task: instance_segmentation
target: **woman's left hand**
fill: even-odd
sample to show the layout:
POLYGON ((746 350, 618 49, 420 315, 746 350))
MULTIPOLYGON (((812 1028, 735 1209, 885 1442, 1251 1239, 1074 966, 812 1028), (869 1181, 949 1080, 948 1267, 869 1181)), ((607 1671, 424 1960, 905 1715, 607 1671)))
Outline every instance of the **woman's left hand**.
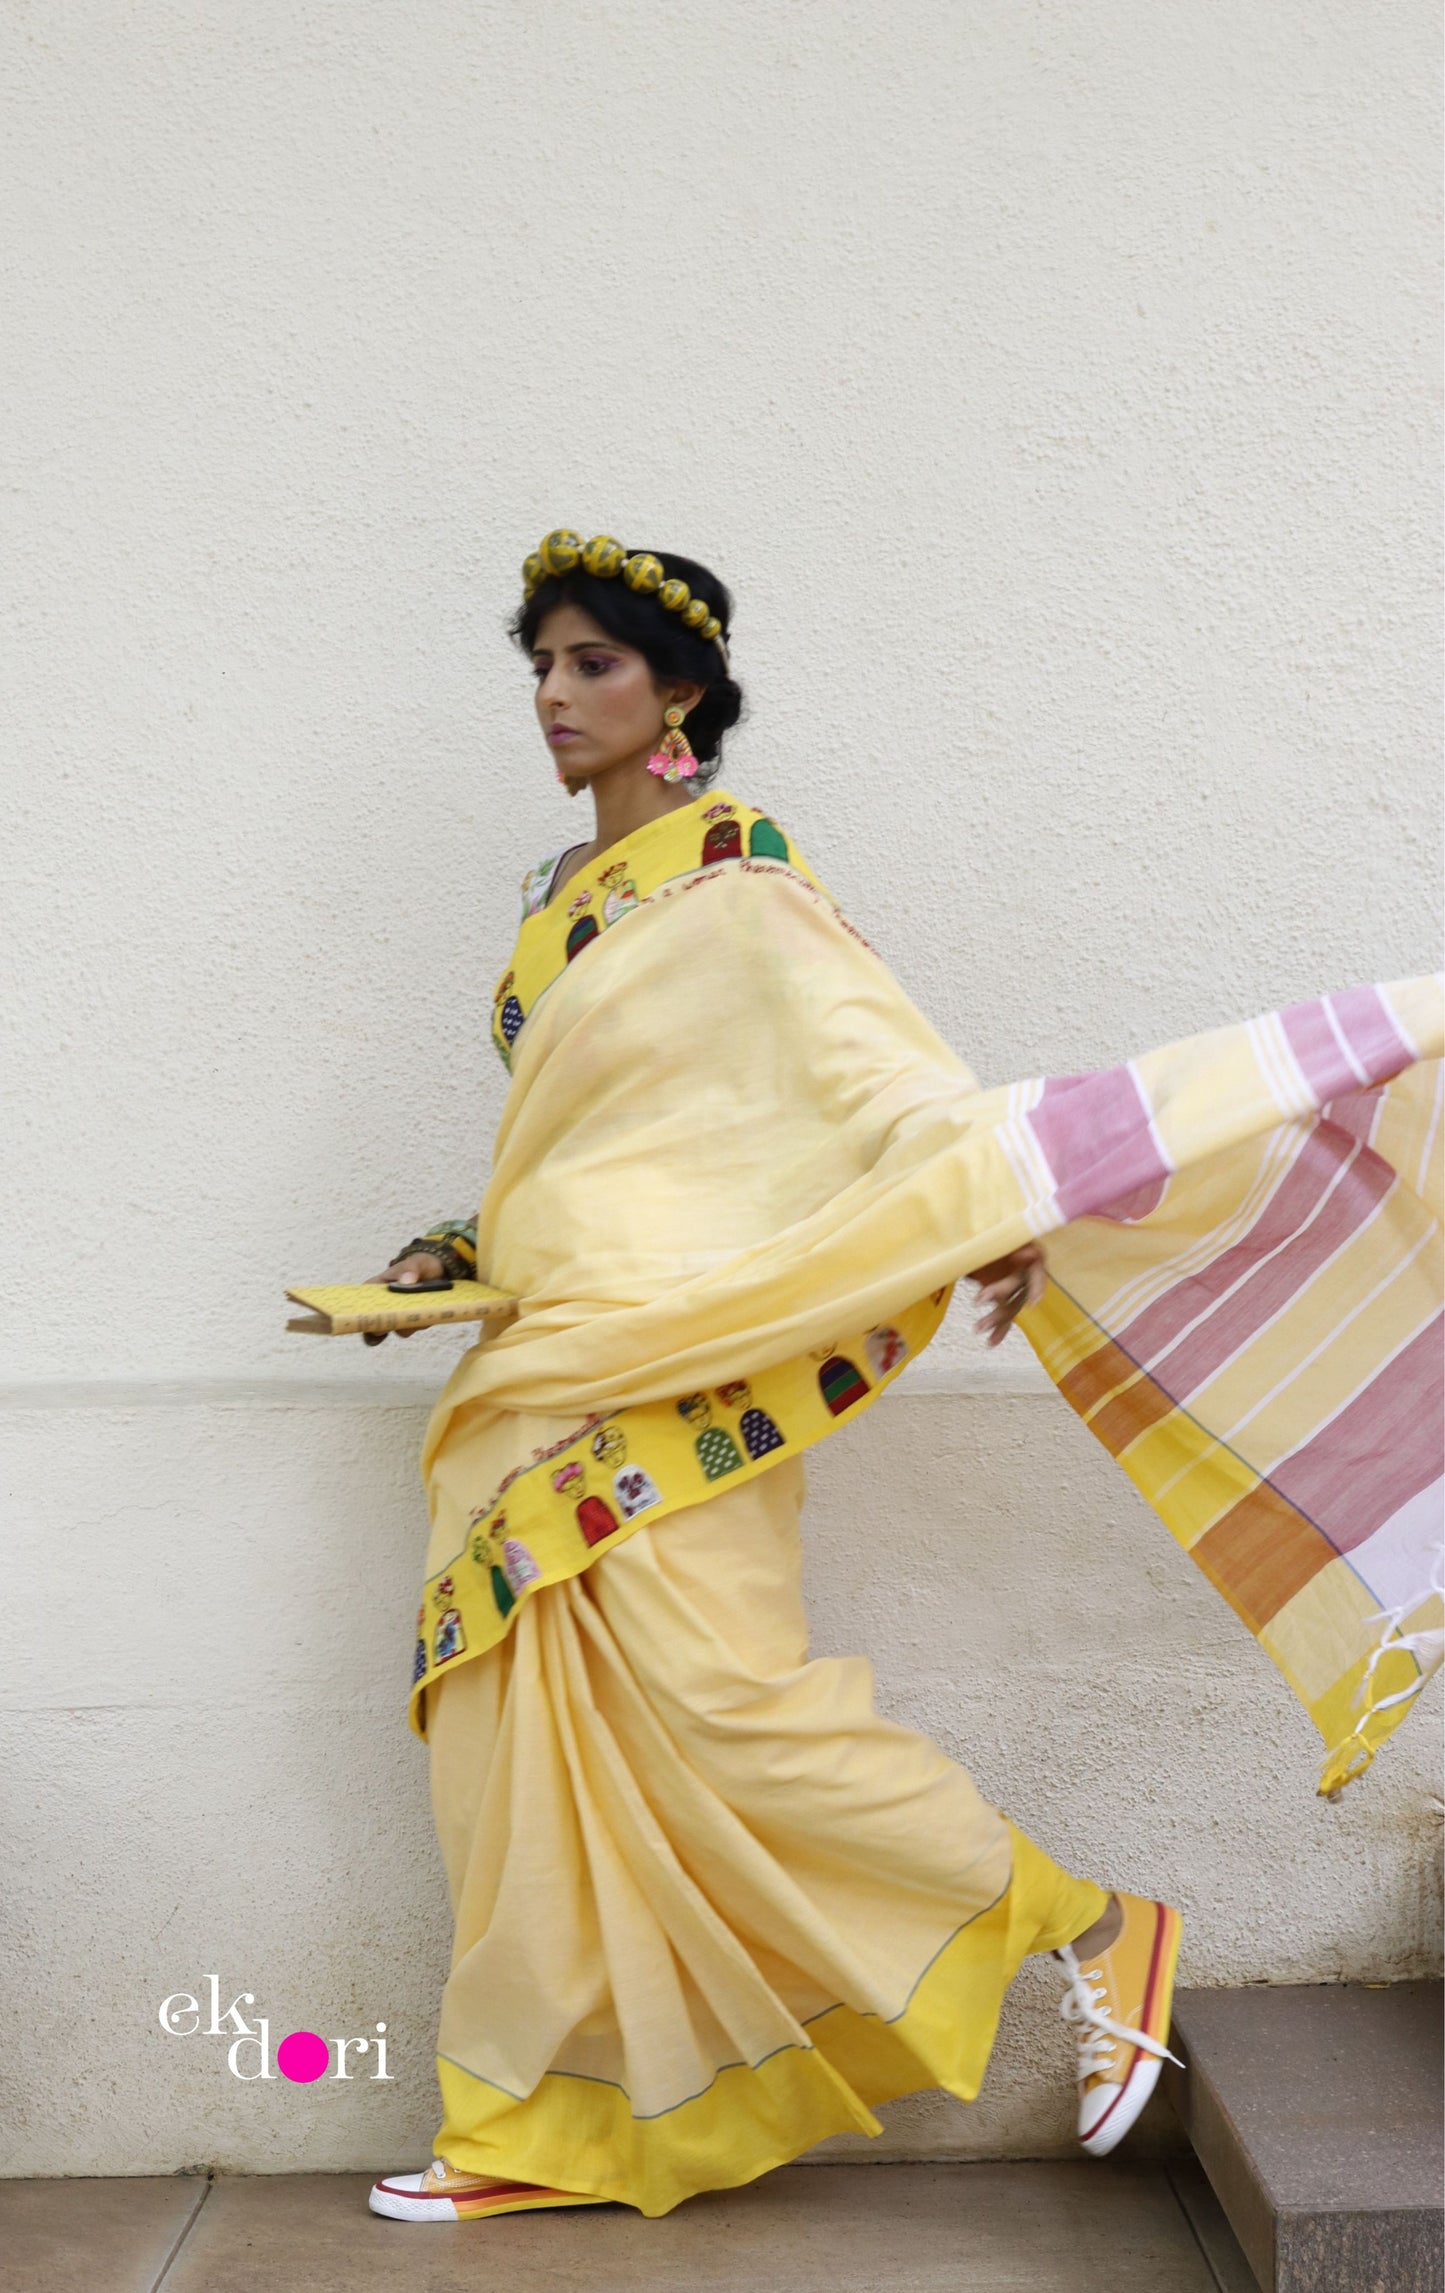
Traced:
POLYGON ((1030 1241, 1012 1253, 972 1270, 968 1278, 979 1286, 977 1302, 983 1315, 975 1326, 978 1333, 986 1336, 989 1347, 998 1346, 1024 1307, 1038 1303, 1045 1294, 1048 1279, 1042 1245, 1030 1241))

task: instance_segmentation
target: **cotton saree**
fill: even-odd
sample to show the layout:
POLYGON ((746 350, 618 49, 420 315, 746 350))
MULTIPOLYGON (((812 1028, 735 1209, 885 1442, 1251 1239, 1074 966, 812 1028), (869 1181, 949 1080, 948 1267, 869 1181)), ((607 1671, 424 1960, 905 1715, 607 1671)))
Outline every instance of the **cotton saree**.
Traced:
POLYGON ((984 1088, 918 1011, 777 822, 714 787, 594 858, 543 905, 529 879, 516 949, 493 998, 493 1040, 512 1077, 474 1235, 478 1271, 519 1298, 516 1321, 462 1357, 432 1411, 421 1454, 432 1522, 414 1656, 410 1725, 433 1746, 433 1790, 459 1925, 438 2053, 446 2115, 437 2150, 459 2167, 618 2195, 650 2212, 761 2171, 918 2085, 976 2092, 1003 1992, 1022 1954, 1082 1930, 1104 1902, 982 1803, 961 1768, 873 1713, 865 1681, 807 1658, 796 1597, 796 1514, 806 1449, 867 1409, 937 1332, 958 1278, 1031 1238, 1046 1237, 1050 1289, 1019 1321, 1057 1387, 1272 1656, 1326 1740, 1323 1791, 1360 1774, 1438 1663, 1441 994, 1437 981, 1358 988, 1144 1053, 1108 1071, 984 1088))

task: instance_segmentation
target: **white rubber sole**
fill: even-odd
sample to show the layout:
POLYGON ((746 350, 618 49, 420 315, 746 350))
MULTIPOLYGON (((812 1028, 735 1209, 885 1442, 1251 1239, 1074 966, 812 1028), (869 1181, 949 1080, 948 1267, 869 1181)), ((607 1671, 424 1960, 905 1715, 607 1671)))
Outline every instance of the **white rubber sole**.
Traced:
POLYGON ((1086 2133, 1081 2128, 1079 2138, 1084 2149, 1090 2156, 1103 2156, 1112 2151, 1137 2121, 1155 2088, 1162 2066, 1161 2058, 1139 2051, 1133 2066, 1120 2086, 1113 2088, 1095 2087, 1093 2094, 1106 2093, 1110 2097, 1095 2125, 1086 2133))
POLYGON ((420 2192, 421 2173, 383 2177, 369 2190, 368 2205, 372 2212, 386 2218, 410 2222, 455 2222, 482 2219, 499 2214, 609 2202, 589 2195, 547 2189, 473 2193, 470 2203, 464 2196, 458 2204, 449 2194, 420 2192))

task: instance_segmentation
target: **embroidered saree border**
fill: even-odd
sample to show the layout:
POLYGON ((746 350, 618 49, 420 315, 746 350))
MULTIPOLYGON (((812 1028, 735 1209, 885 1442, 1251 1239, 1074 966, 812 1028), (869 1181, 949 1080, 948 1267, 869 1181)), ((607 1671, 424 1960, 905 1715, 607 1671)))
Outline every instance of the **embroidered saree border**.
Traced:
POLYGON ((944 1318, 954 1285, 948 1283, 887 1322, 716 1388, 596 1414, 508 1475, 472 1514, 468 1542, 426 1583, 418 1613, 408 1720, 413 1732, 425 1741, 425 1689, 442 1671, 499 1643, 517 1607, 541 1586, 574 1577, 633 1531, 710 1497, 722 1481, 742 1481, 807 1448, 866 1409, 933 1337, 944 1318))
MULTIPOLYGON (((524 915, 510 962, 494 992, 491 1028, 494 1047, 510 1072, 516 1037, 550 986, 586 946, 669 883, 723 863, 747 858, 780 861, 821 892, 838 913, 838 904, 772 818, 715 787, 603 851, 572 876, 559 896, 524 915)), ((538 876, 535 869, 524 879, 523 904, 528 905, 527 886, 538 876)))

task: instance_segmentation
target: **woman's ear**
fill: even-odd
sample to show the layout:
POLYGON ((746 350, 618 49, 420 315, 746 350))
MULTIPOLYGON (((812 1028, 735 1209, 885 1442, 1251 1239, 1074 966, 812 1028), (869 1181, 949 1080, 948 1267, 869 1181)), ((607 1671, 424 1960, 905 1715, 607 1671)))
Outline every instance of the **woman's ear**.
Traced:
POLYGON ((665 698, 665 706, 681 706, 688 714, 697 705, 706 688, 698 682, 676 683, 668 688, 665 698))

